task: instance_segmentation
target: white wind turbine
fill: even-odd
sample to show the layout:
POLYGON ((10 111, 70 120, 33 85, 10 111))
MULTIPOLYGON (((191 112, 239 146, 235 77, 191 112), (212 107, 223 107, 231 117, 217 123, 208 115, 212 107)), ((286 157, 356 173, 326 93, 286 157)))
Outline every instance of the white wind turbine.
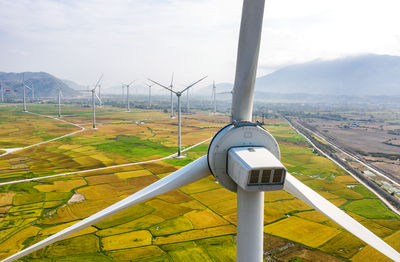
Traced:
POLYGON ((62 117, 61 116, 61 101, 62 93, 61 88, 58 88, 58 118, 62 117))
POLYGON ((102 105, 102 101, 101 100, 97 94, 96 92, 96 88, 98 87, 103 76, 103 74, 102 74, 95 85, 93 89, 85 90, 81 90, 79 91, 87 92, 91 92, 92 94, 91 103, 92 101, 92 106, 93 118, 92 116, 93 129, 97 128, 96 127, 95 115, 95 111, 96 99, 98 100, 100 105, 102 105))
POLYGON ((23 87, 23 112, 24 112, 28 111, 26 109, 26 88, 27 88, 32 91, 32 88, 25 84, 24 75, 23 73, 23 83, 22 81, 23 87))
POLYGON ((215 135, 209 147, 208 154, 105 209, 3 260, 7 262, 15 260, 42 248, 126 209, 133 205, 194 182, 207 176, 212 172, 221 185, 237 193, 237 260, 241 262, 261 262, 263 258, 263 240, 264 190, 274 190, 282 188, 311 206, 334 221, 365 242, 395 261, 400 261, 400 254, 386 243, 340 209, 288 173, 279 162, 279 148, 273 137, 261 127, 249 122, 252 114, 254 87, 259 51, 264 4, 264 0, 244 0, 242 19, 239 41, 232 110, 233 122, 222 129, 215 135), (268 183, 259 183, 269 179, 268 183), (239 174, 239 170, 247 171, 239 174))
POLYGON ((2 104, 4 101, 4 88, 2 84, 3 83, 0 83, 1 89, 1 96, 2 104))
POLYGON ((149 99, 148 97, 149 108, 151 108, 151 88, 153 85, 154 84, 149 84, 145 83, 146 87, 147 86, 149 90, 149 99))
POLYGON ((196 84, 206 78, 208 76, 206 76, 186 87, 181 91, 175 91, 166 86, 163 85, 150 79, 147 79, 150 81, 168 90, 176 95, 178 99, 178 150, 177 157, 181 157, 181 103, 180 98, 181 100, 181 95, 186 91, 187 91, 196 84))
MULTIPOLYGON (((130 108, 129 95, 129 89, 131 85, 136 81, 134 80, 128 84, 122 84, 122 87, 126 87, 126 102, 127 112, 130 112, 130 108)), ((122 92, 123 94, 123 91, 122 92)))

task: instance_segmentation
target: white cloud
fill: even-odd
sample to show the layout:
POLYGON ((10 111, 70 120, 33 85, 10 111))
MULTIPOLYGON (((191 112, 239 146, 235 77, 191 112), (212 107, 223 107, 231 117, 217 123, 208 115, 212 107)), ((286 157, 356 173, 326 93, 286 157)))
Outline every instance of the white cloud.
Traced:
MULTIPOLYGON (((148 76, 163 82, 168 82, 172 71, 175 71, 177 83, 186 84, 206 74, 210 75, 208 83, 214 79, 219 82, 233 81, 235 68, 236 52, 242 1, 238 0, 120 0, 113 1, 99 0, 80 1, 76 0, 55 1, 50 0, 17 0, 0 2, 0 71, 44 71, 85 84, 95 82, 98 76, 104 72, 104 85, 113 85, 133 79, 145 80, 148 76)), ((350 54, 365 53, 400 54, 399 43, 399 30, 400 18, 397 14, 399 3, 394 0, 371 1, 351 0, 322 1, 318 0, 275 0, 266 2, 266 7, 260 61, 259 75, 267 73, 284 65, 312 60, 318 58, 328 59, 350 54)))

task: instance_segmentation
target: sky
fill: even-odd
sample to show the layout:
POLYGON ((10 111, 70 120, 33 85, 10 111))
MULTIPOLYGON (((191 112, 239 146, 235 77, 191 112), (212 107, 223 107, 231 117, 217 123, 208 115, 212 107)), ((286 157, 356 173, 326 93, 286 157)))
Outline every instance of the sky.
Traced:
MULTIPOLYGON (((207 75, 208 79, 201 84, 207 85, 213 82, 234 82, 242 0, 31 0, 0 0, 0 72, 42 71, 85 85, 94 85, 100 75, 104 73, 103 86, 111 87, 136 80, 138 85, 150 78, 165 84, 170 81, 171 73, 175 72, 175 82, 179 88, 207 75)), ((400 55, 400 0, 266 0, 258 73, 260 77, 288 65, 319 59, 326 60, 367 53, 400 55)))

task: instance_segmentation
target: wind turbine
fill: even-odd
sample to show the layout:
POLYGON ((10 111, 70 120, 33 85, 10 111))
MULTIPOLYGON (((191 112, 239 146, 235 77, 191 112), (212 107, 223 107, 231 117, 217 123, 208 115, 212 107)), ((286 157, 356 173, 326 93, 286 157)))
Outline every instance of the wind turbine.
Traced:
POLYGON ((34 93, 34 86, 32 82, 31 84, 31 88, 32 102, 33 102, 35 98, 34 93))
POLYGON ((390 246, 336 206, 308 187, 287 172, 278 159, 280 155, 278 145, 273 137, 265 130, 254 123, 250 123, 253 107, 254 85, 258 60, 264 5, 264 0, 244 0, 239 42, 232 106, 233 122, 220 130, 214 137, 211 143, 207 154, 165 177, 126 198, 75 224, 7 258, 3 262, 13 261, 53 243, 143 201, 186 185, 206 177, 212 172, 220 184, 228 189, 237 193, 237 260, 241 262, 261 262, 263 258, 263 240, 264 190, 276 190, 282 188, 306 203, 337 223, 362 240, 393 260, 400 261, 400 254, 390 246), (269 183, 259 184, 260 180, 265 182, 269 178, 269 183), (240 169, 248 172, 237 173, 240 169))
POLYGON ((127 84, 122 84, 123 88, 124 86, 128 89, 125 90, 127 91, 126 94, 126 100, 127 108, 127 112, 130 112, 130 108, 129 97, 129 89, 131 85, 136 81, 134 79, 131 83, 127 84))
POLYGON ((2 92, 1 90, 1 94, 2 104, 4 101, 4 88, 1 82, 0 84, 1 88, 2 92))
POLYGON ((149 89, 149 108, 151 108, 151 87, 154 85, 152 84, 150 85, 146 83, 145 84, 149 89))
POLYGON ((92 100, 91 98, 92 106, 93 117, 92 121, 93 125, 93 129, 95 129, 96 128, 95 113, 96 98, 99 102, 101 106, 102 102, 100 98, 99 97, 96 92, 96 88, 98 87, 103 76, 103 74, 102 74, 95 85, 93 89, 85 90, 81 90, 79 91, 87 92, 91 92, 92 94, 92 100))
POLYGON ((206 76, 202 78, 193 83, 186 87, 181 91, 175 91, 166 86, 163 85, 150 79, 148 80, 168 90, 176 95, 178 99, 178 152, 177 157, 181 157, 181 103, 180 99, 182 94, 186 91, 187 91, 196 84, 206 78, 208 76, 206 76))
POLYGON ((27 88, 32 91, 32 88, 25 84, 24 75, 23 73, 23 84, 22 82, 23 86, 23 112, 24 112, 28 111, 26 109, 26 89, 24 88, 27 88))
POLYGON ((61 88, 58 88, 58 118, 62 117, 61 116, 61 101, 62 93, 61 88))
MULTIPOLYGON (((232 96, 232 102, 233 104, 233 94, 234 90, 233 89, 230 91, 228 91, 216 93, 217 94, 231 94, 232 96)), ((231 120, 233 120, 233 117, 231 113, 231 120)), ((232 109, 232 103, 231 105, 231 111, 234 111, 232 109)))

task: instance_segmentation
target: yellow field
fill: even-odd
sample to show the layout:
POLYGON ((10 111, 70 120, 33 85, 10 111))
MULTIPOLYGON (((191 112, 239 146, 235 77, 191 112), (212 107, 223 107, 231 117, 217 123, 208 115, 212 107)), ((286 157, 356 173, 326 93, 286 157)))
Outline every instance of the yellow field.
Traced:
POLYGON ((117 235, 104 237, 101 240, 102 246, 104 250, 113 250, 129 248, 144 246, 150 245, 152 241, 152 237, 149 231, 145 230, 140 230, 142 231, 134 231, 117 235))
MULTIPOLYGON (((236 252, 235 238, 236 232, 236 194, 221 187, 212 175, 201 180, 131 207, 28 257, 41 260, 68 261, 108 261, 112 259, 119 261, 127 260, 148 261, 234 261, 236 252)), ((0 254, 4 257, 36 242, 132 194, 176 170, 187 163, 206 153, 207 145, 188 152, 186 159, 173 159, 144 164, 110 168, 3 187, 0 193, 0 254)), ((166 156, 176 152, 176 119, 169 119, 167 114, 146 110, 124 114, 105 108, 100 110, 99 121, 108 125, 99 125, 98 130, 88 130, 66 139, 49 143, 10 155, 0 161, 0 179, 16 179, 61 173, 95 167, 129 163, 166 156), (132 120, 135 115, 150 119, 152 115, 163 115, 165 119, 136 124, 132 120)), ((284 191, 265 192, 264 224, 266 235, 278 240, 275 258, 286 262, 300 257, 305 261, 320 259, 331 261, 365 258, 368 247, 359 251, 365 244, 350 235, 340 227, 299 200, 284 191), (283 246, 295 246, 282 252, 277 250, 283 246), (300 243, 319 250, 306 248, 295 243, 300 243)), ((276 135, 281 146, 282 158, 290 172, 337 206, 345 207, 354 201, 361 207, 365 207, 363 200, 376 200, 373 196, 365 197, 363 191, 345 187, 349 184, 359 185, 356 181, 323 157, 313 154, 311 150, 287 124, 278 119, 271 121, 267 128, 276 135)), ((188 146, 210 137, 228 118, 220 116, 215 117, 200 113, 193 115, 183 115, 183 146, 188 146)), ((378 235, 394 239, 400 228, 400 219, 392 217, 367 218, 360 208, 353 208, 351 215, 378 235)), ((87 118, 80 116, 70 118, 84 123, 87 118)))
POLYGON ((264 228, 264 232, 295 241, 306 245, 315 248, 321 245, 337 235, 342 231, 313 222, 292 216, 288 218, 266 226, 264 228))

